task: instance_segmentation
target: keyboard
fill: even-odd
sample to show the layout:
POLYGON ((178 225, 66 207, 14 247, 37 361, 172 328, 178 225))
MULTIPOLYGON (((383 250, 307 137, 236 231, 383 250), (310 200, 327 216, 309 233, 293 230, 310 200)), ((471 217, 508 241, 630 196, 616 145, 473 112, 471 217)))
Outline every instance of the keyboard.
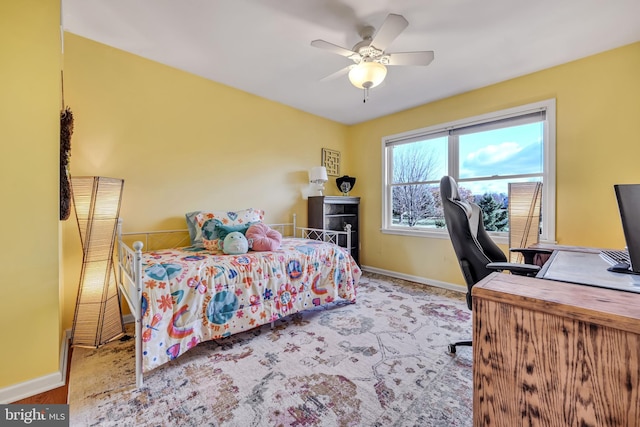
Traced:
POLYGON ((613 266, 621 263, 625 263, 631 266, 630 258, 627 250, 602 250, 600 253, 600 257, 608 263, 613 266))

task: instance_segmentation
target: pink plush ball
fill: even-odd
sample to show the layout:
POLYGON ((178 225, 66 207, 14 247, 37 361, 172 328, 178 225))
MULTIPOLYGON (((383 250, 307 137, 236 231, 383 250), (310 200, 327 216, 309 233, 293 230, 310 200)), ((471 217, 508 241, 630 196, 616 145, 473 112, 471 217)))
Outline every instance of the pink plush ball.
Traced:
POLYGON ((247 230, 245 235, 248 240, 253 242, 252 245, 252 250, 257 251, 274 251, 280 248, 282 237, 281 233, 262 223, 257 223, 251 225, 247 230))

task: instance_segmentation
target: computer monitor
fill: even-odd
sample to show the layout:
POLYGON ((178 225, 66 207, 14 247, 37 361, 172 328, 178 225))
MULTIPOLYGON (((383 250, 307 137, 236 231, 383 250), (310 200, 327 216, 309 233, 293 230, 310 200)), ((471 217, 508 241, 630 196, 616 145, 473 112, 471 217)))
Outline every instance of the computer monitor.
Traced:
POLYGON ((617 200, 625 239, 630 260, 630 273, 640 274, 640 184, 616 184, 614 188, 617 200))

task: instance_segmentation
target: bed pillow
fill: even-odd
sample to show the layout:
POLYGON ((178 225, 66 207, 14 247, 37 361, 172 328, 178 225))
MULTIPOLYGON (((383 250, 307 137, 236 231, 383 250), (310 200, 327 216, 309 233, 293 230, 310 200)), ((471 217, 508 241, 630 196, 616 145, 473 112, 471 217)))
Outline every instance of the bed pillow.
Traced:
POLYGON ((249 208, 244 210, 234 211, 201 211, 194 216, 195 222, 195 231, 194 244, 203 244, 205 239, 212 241, 219 239, 215 228, 218 224, 226 226, 242 225, 254 223, 263 221, 264 215, 264 210, 249 208))
POLYGON ((201 243, 201 235, 200 237, 200 241, 197 241, 197 237, 198 231, 196 221, 196 215, 202 211, 192 211, 194 212, 189 212, 185 214, 186 221, 189 234, 191 242, 191 246, 197 243, 201 243))
POLYGON ((246 238, 252 243, 251 249, 255 251, 274 251, 280 248, 282 237, 281 233, 262 223, 258 223, 250 225, 245 234, 246 238))

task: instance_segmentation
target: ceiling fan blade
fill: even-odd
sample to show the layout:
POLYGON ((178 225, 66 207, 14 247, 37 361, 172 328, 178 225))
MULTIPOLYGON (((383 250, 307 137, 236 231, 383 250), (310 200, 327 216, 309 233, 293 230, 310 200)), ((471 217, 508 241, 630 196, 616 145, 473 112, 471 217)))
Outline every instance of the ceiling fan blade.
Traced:
POLYGON ((371 45, 380 50, 384 51, 408 25, 408 21, 401 15, 393 14, 389 14, 386 18, 382 25, 376 33, 372 40, 371 45))
POLYGON ((412 52, 394 53, 388 54, 389 63, 387 65, 397 66, 398 65, 404 66, 404 65, 427 66, 433 61, 434 57, 434 51, 419 51, 417 52, 412 52))
POLYGON ((355 65, 355 64, 346 67, 321 79, 320 82, 323 82, 330 81, 343 76, 347 74, 355 65))
POLYGON ((349 57, 357 53, 350 50, 333 44, 322 40, 315 40, 311 42, 311 46, 331 51, 331 52, 347 57, 349 57))

